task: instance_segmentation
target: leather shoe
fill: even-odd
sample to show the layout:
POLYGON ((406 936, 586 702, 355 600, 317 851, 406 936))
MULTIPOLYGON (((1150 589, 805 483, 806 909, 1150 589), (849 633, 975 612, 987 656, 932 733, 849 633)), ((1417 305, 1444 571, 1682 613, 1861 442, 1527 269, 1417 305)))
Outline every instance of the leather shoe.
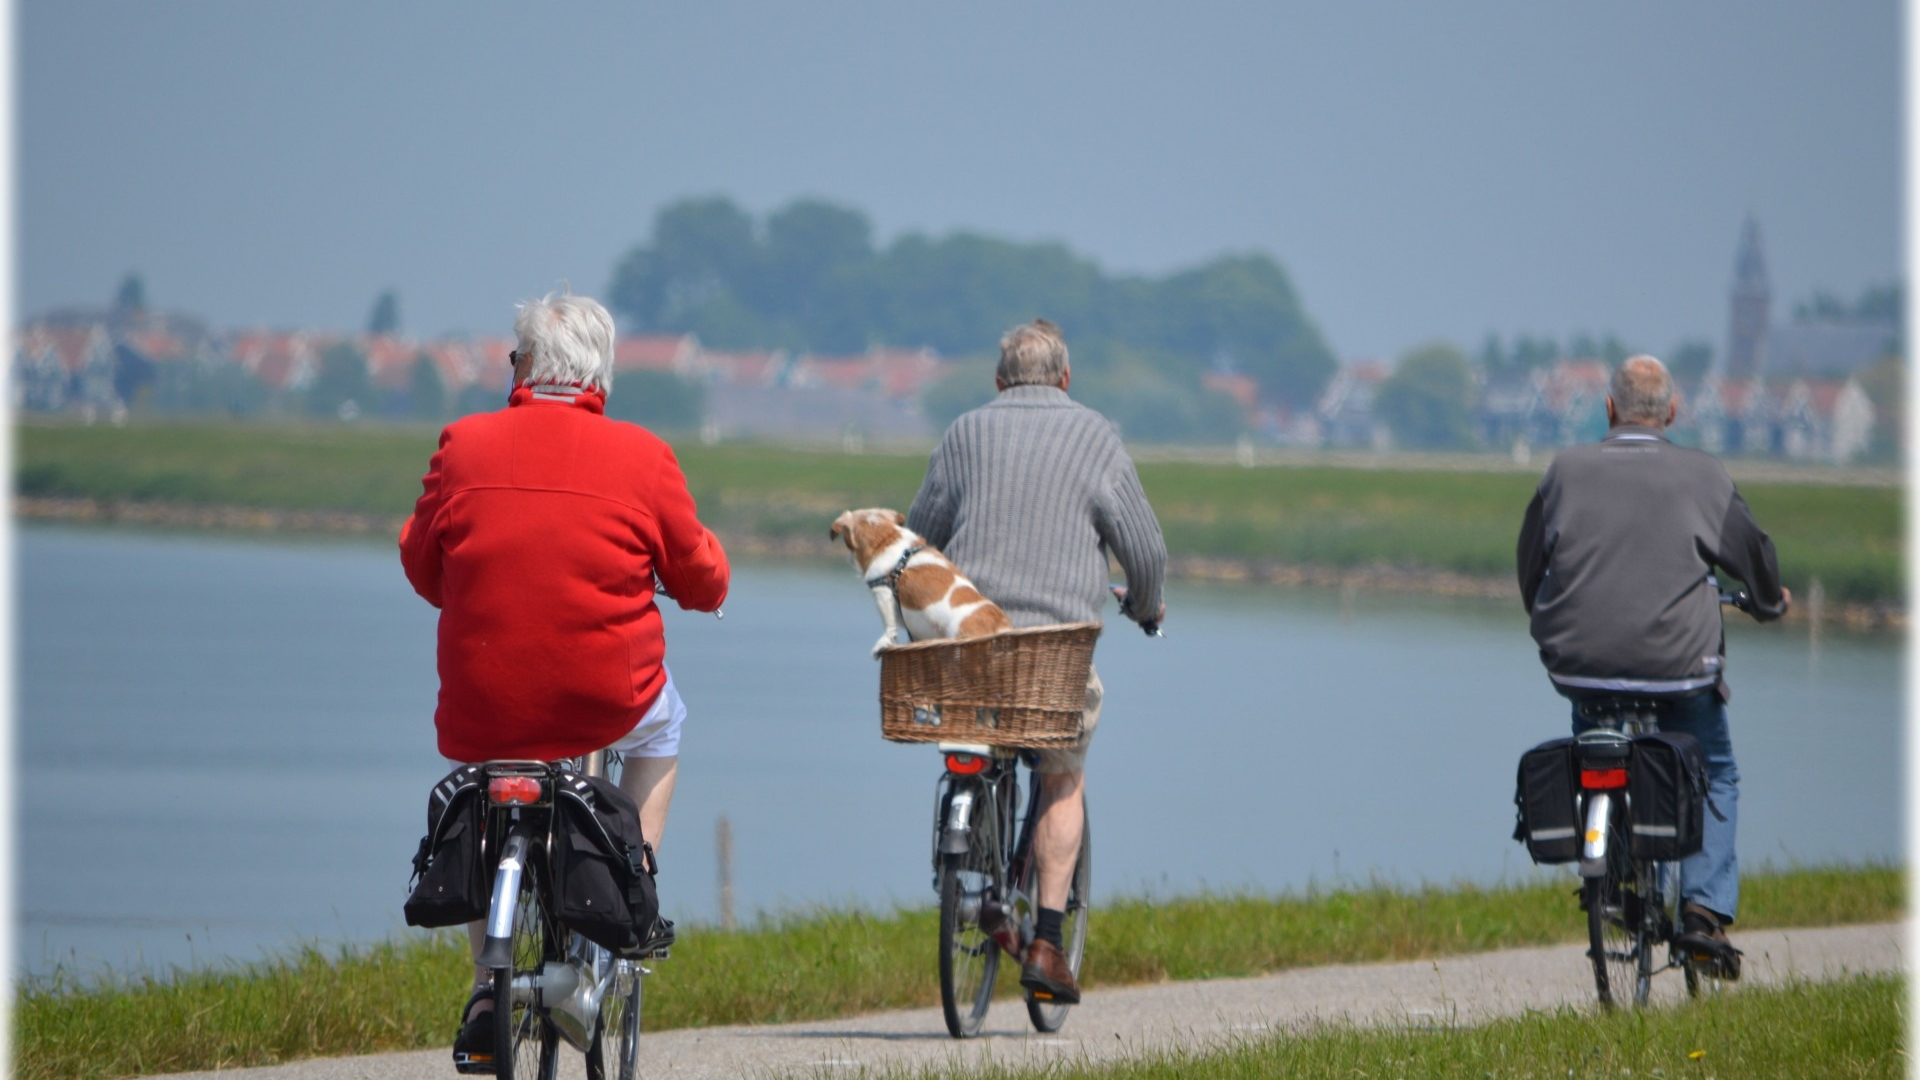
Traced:
POLYGON ((1689 960, 1701 973, 1727 981, 1737 981, 1740 976, 1742 951, 1731 945, 1718 914, 1697 904, 1687 903, 1682 910, 1683 928, 1674 943, 1686 953, 1689 960))
POLYGON ((1023 967, 1020 982, 1033 999, 1060 1004, 1076 1004, 1080 1002, 1080 990, 1062 949, 1043 939, 1035 939, 1030 945, 1026 962, 1023 967))

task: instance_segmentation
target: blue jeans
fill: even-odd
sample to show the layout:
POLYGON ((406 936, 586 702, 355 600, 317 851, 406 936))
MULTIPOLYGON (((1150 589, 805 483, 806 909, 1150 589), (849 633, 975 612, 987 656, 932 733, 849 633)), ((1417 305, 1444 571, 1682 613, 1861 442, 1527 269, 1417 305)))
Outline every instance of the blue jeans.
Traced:
MULTIPOLYGON (((1737 915, 1738 889, 1738 867, 1735 847, 1739 775, 1732 748, 1726 710, 1716 691, 1708 691, 1673 700, 1670 707, 1662 711, 1659 721, 1662 731, 1687 733, 1697 739, 1705 756, 1709 777, 1710 807, 1705 811, 1703 849, 1680 863, 1682 901, 1699 904, 1730 921, 1737 915)), ((1581 718, 1576 707, 1573 717, 1573 730, 1576 735, 1595 726, 1581 718)))

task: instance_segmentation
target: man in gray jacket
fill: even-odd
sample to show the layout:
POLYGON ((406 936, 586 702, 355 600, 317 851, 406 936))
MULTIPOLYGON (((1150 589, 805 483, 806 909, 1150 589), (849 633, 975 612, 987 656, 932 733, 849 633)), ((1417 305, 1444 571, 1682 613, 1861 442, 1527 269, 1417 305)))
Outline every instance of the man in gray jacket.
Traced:
POLYGON ((1660 716, 1661 729, 1694 735, 1706 755, 1714 813, 1706 814, 1703 850, 1682 862, 1683 946, 1717 956, 1724 977, 1738 978, 1739 956, 1723 930, 1737 914, 1738 880, 1735 838, 1739 779, 1727 727, 1724 640, 1718 591, 1710 578, 1716 567, 1747 585, 1753 617, 1767 622, 1785 613, 1791 596, 1780 580, 1774 549, 1720 462, 1707 453, 1674 446, 1663 434, 1677 413, 1671 378, 1657 358, 1629 357, 1614 374, 1606 404, 1610 431, 1600 443, 1567 449, 1554 458, 1525 514, 1517 549, 1519 583, 1539 653, 1557 690, 1574 700, 1575 733, 1591 727, 1581 703, 1608 694, 1669 699, 1660 716))
MULTIPOLYGON (((945 433, 908 515, 908 526, 962 567, 982 593, 1003 607, 1016 627, 1097 620, 1107 594, 1109 551, 1127 577, 1123 612, 1139 622, 1158 622, 1165 614, 1161 593, 1166 555, 1162 534, 1119 436, 1104 416, 1070 399, 1068 352, 1058 327, 1043 319, 1011 329, 1002 339, 995 400, 958 418, 945 433)), ((1103 690, 1096 674, 1089 680, 1083 739, 1075 746, 1040 751, 1035 769, 1043 798, 1033 838, 1038 882, 1036 938, 1022 973, 1022 985, 1066 1004, 1079 1001, 1079 987, 1064 957, 1061 928, 1084 823, 1084 770, 1087 747, 1100 716, 1103 690)))

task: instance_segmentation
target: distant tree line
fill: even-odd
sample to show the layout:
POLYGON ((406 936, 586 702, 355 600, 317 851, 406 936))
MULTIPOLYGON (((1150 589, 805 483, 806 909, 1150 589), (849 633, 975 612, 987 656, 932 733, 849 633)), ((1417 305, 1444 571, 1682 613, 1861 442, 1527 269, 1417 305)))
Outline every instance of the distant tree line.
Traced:
MULTIPOLYGON (((1229 255, 1163 278, 1113 276, 1060 243, 1019 243, 963 231, 936 238, 910 232, 881 247, 864 213, 818 200, 798 200, 757 220, 725 197, 678 201, 657 213, 650 242, 633 247, 616 267, 606 296, 632 332, 693 333, 715 349, 785 349, 834 354, 860 353, 871 346, 930 347, 949 357, 977 357, 991 353, 1004 329, 1042 314, 1064 326, 1077 372, 1098 372, 1075 389, 1110 395, 1129 436, 1150 437, 1141 425, 1196 435, 1225 414, 1222 404, 1199 390, 1201 375, 1209 371, 1242 372, 1254 379, 1269 399, 1309 407, 1337 368, 1333 354, 1303 311, 1284 268, 1263 253, 1229 255)), ((1229 438, 1244 425, 1236 419, 1224 434, 1229 438)), ((936 393, 935 402, 967 396, 936 393)))

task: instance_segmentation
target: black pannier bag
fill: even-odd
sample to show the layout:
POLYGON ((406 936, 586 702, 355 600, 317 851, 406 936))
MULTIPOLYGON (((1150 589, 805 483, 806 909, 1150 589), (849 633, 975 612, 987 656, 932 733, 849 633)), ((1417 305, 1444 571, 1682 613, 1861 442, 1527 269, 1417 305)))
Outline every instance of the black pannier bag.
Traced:
POLYGON ((1654 732, 1635 737, 1627 787, 1630 809, 1630 850, 1635 858, 1662 861, 1681 860, 1702 850, 1705 813, 1708 805, 1708 777, 1704 754, 1694 736, 1676 732, 1654 732))
POLYGON ((484 781, 480 767, 468 765, 455 769, 435 785, 429 796, 426 832, 413 859, 413 883, 403 911, 409 926, 438 927, 464 924, 487 916, 490 892, 482 844, 485 808, 484 781))
POLYGON ((651 932, 659 912, 654 877, 656 870, 652 848, 642 837, 636 805, 621 789, 604 779, 563 772, 556 784, 552 856, 557 915, 567 926, 592 941, 618 953, 633 952, 651 932))
POLYGON ((1513 839, 1524 843, 1535 864, 1554 864, 1578 861, 1581 848, 1581 830, 1578 815, 1573 737, 1564 737, 1544 742, 1523 754, 1519 762, 1515 797, 1517 820, 1513 839))

